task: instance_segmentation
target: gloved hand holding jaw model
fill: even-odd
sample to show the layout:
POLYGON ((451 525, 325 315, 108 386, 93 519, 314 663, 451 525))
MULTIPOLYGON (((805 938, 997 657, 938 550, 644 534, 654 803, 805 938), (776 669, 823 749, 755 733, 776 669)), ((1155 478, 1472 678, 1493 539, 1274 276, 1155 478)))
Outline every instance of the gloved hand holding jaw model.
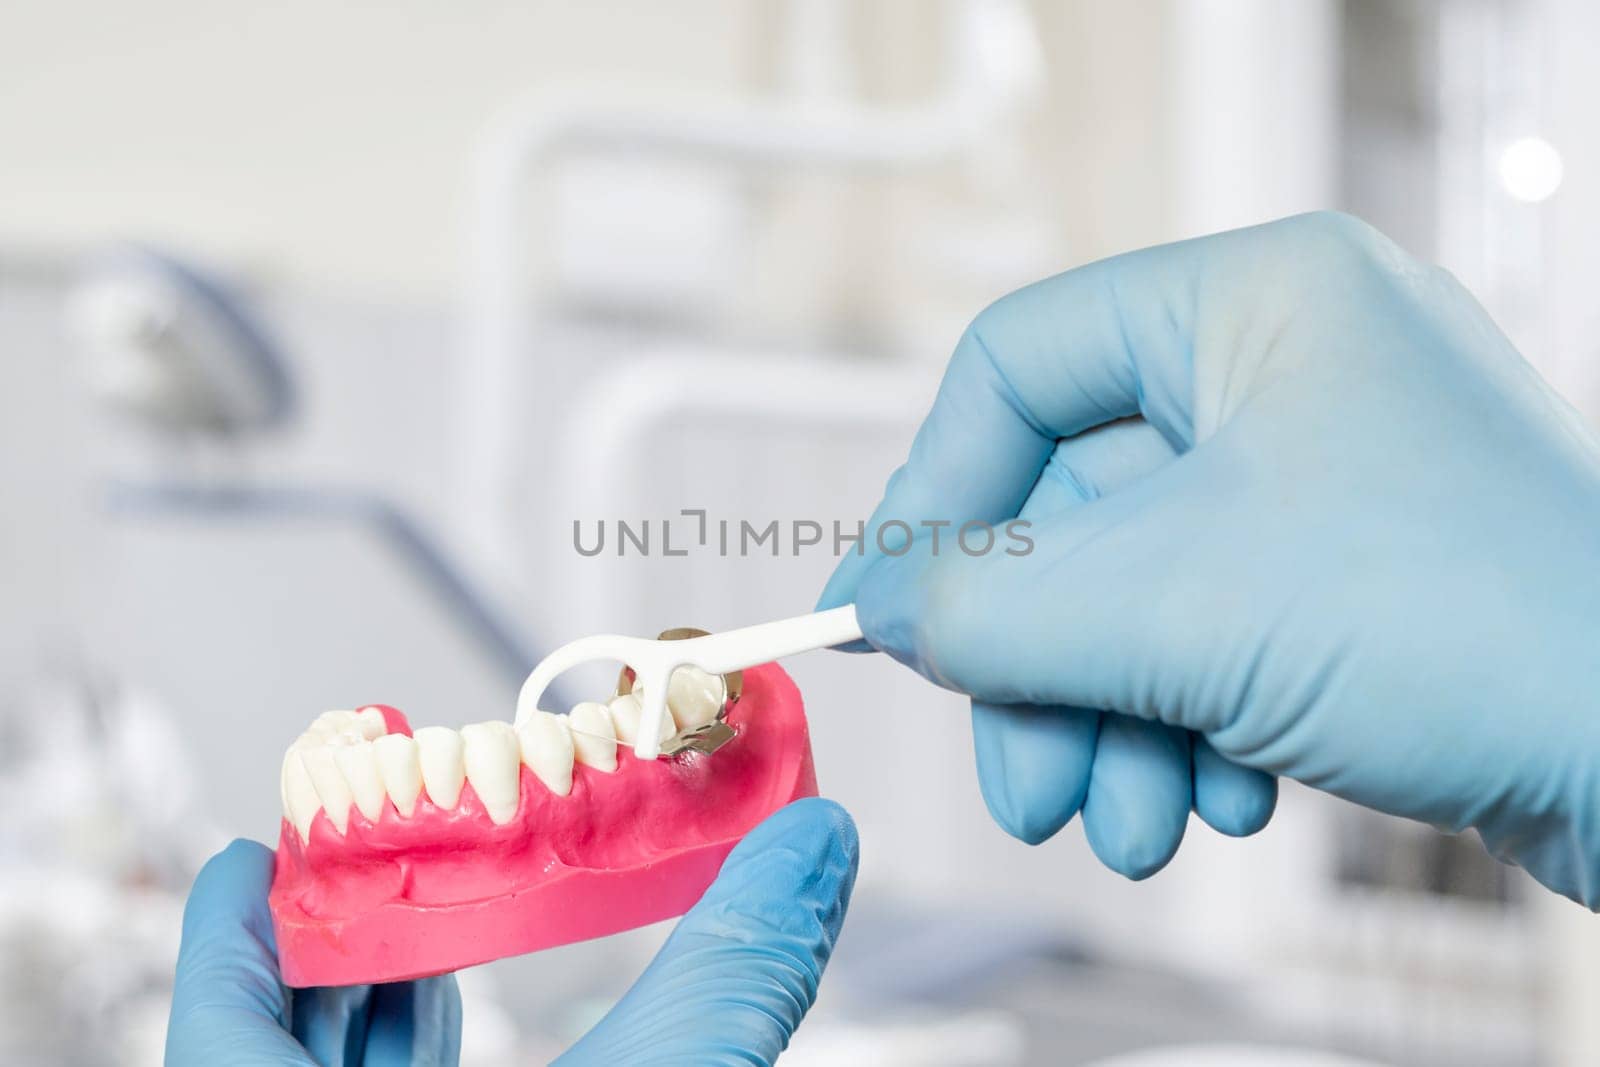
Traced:
MULTIPOLYGON (((855 830, 846 813, 830 802, 813 799, 790 804, 758 826, 736 847, 700 903, 679 924, 653 963, 613 1011, 558 1062, 565 1064, 772 1063, 813 1001, 849 902, 858 856, 855 830)), ((267 898, 273 867, 273 852, 253 842, 239 841, 211 860, 196 881, 186 911, 167 1048, 168 1067, 226 1064, 337 1065, 341 1067, 455 1064, 460 1052, 462 1020, 455 979, 448 975, 411 982, 288 991, 280 979, 267 898)))
POLYGON ((873 518, 873 524, 1030 520, 1031 553, 969 556, 946 541, 937 555, 924 535, 897 557, 846 557, 821 600, 824 608, 855 600, 867 640, 944 686, 971 695, 981 789, 999 823, 1025 841, 1045 840, 1081 809, 1089 843, 1106 864, 1134 878, 1154 873, 1176 852, 1191 809, 1224 833, 1252 833, 1271 815, 1275 775, 1287 775, 1355 802, 1452 829, 1476 828, 1494 854, 1523 866, 1549 888, 1600 906, 1600 446, 1573 411, 1555 396, 1460 285, 1352 218, 1323 213, 1121 256, 1060 275, 1004 298, 980 315, 960 341, 934 406, 873 518))

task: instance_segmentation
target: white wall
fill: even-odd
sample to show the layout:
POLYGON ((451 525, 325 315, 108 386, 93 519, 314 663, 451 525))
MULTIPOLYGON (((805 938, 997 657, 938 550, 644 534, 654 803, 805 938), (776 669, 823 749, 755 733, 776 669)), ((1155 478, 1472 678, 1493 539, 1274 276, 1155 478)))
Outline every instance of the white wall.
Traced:
MULTIPOLYGON (((8 2, 0 7, 0 244, 48 247, 121 235, 152 239, 331 290, 371 296, 450 297, 459 279, 466 165, 474 140, 495 110, 522 91, 585 85, 652 94, 759 94, 783 88, 787 6, 778 2, 609 0, 604 3, 284 3, 268 5, 193 0, 8 2)), ((1165 237, 1165 6, 1095 2, 1035 5, 1051 72, 1043 106, 1027 120, 1020 163, 1031 184, 1000 190, 1005 209, 1034 211, 1054 243, 1050 267, 1165 237)), ((845 233, 805 205, 805 196, 838 195, 838 179, 789 182, 779 203, 769 203, 766 271, 836 273, 856 255, 875 261, 886 248, 912 245, 907 258, 926 258, 915 231, 929 215, 984 203, 983 188, 1016 162, 1014 149, 1000 144, 991 165, 913 184, 858 183, 820 213, 844 218, 845 233)), ((913 99, 935 85, 939 62, 934 4, 913 0, 847 5, 840 59, 851 91, 880 102, 913 99)), ((993 283, 961 298, 966 305, 993 295, 993 283)))
POLYGON ((242 259, 319 284, 376 291, 438 292, 455 277, 463 168, 476 132, 498 105, 528 87, 578 82, 731 92, 760 83, 762 6, 730 0, 620 0, 603 4, 544 2, 247 3, 164 0, 133 4, 86 0, 51 3, 10 0, 0 9, 0 240, 46 244, 126 234, 162 239, 231 260, 242 259))

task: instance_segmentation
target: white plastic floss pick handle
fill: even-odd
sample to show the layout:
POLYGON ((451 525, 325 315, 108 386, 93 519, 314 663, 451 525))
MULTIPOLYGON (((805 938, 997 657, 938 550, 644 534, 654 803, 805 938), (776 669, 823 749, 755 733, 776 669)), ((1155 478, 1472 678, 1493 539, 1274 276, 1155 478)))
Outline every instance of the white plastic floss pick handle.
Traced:
POLYGON ((654 759, 660 754, 660 722, 665 712, 669 678, 681 666, 695 666, 713 674, 726 674, 802 652, 842 645, 863 638, 854 604, 825 611, 683 640, 660 640, 614 635, 598 635, 582 638, 558 648, 539 663, 523 685, 517 703, 516 722, 519 726, 533 716, 546 688, 557 676, 582 663, 598 660, 618 661, 634 669, 637 684, 645 689, 645 701, 633 750, 639 759, 654 759))

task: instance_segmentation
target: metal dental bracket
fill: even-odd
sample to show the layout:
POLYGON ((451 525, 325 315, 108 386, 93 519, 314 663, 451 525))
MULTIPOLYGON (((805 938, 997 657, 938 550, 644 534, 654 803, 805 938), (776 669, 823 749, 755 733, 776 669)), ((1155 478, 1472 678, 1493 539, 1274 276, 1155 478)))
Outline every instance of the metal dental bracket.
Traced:
POLYGON ((737 733, 730 724, 720 720, 680 732, 662 741, 660 755, 669 758, 692 752, 708 755, 713 754, 735 737, 737 733))
MULTIPOLYGON (((671 758, 690 752, 711 755, 735 738, 737 732, 725 721, 730 706, 737 702, 742 692, 743 680, 742 671, 734 671, 720 676, 723 688, 723 700, 715 721, 681 731, 661 741, 660 757, 671 758)), ((678 627, 662 631, 656 639, 660 641, 674 641, 709 636, 709 631, 691 627, 678 627)), ((633 692, 635 677, 632 667, 624 666, 619 673, 616 695, 620 696, 633 692)))

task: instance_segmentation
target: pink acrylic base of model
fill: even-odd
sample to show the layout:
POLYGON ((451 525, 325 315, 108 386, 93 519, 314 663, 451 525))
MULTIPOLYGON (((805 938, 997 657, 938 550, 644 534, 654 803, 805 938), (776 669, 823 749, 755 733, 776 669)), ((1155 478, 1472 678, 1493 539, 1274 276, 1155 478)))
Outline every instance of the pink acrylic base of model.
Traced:
MULTIPOLYGON (((374 822, 352 808, 344 835, 319 811, 304 842, 288 820, 283 821, 270 900, 284 982, 295 987, 389 982, 438 974, 487 961, 614 933, 682 914, 699 899, 740 837, 785 803, 817 793, 805 716, 799 692, 782 668, 769 664, 744 671, 743 691, 726 716, 738 735, 715 753, 640 762, 623 746, 612 774, 578 764, 569 796, 557 796, 522 766, 518 814, 505 825, 494 825, 469 782, 452 810, 440 809, 423 793, 409 819, 387 804, 374 822)), ((411 732, 401 713, 383 708, 390 732, 411 732)))

